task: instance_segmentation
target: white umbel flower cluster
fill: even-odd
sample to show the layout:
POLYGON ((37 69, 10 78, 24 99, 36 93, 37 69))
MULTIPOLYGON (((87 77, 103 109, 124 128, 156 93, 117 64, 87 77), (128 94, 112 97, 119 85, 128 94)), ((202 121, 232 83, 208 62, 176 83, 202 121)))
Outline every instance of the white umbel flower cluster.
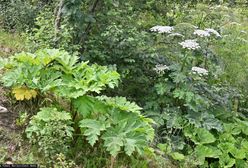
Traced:
POLYGON ((169 67, 166 65, 158 64, 155 66, 156 67, 152 69, 154 70, 158 73, 162 73, 166 70, 169 70, 169 67))
POLYGON ((150 30, 154 32, 163 33, 170 33, 175 29, 173 27, 169 26, 161 26, 157 25, 157 26, 152 27, 150 30))
POLYGON ((198 67, 192 67, 193 74, 194 73, 196 73, 200 75, 200 76, 204 75, 208 75, 208 71, 206 69, 198 67))
POLYGON ((171 36, 176 37, 174 36, 179 37, 184 37, 182 34, 178 33, 170 33, 172 34, 168 35, 168 37, 171 36))
POLYGON ((198 36, 201 37, 209 37, 210 35, 211 34, 207 31, 198 29, 196 30, 195 30, 193 34, 198 36))
POLYGON ((195 41, 197 40, 186 40, 184 41, 179 43, 183 48, 191 50, 199 49, 200 47, 200 45, 195 41))
POLYGON ((216 30, 209 28, 204 29, 210 34, 213 34, 217 37, 221 37, 221 36, 216 30))
POLYGON ((207 37, 211 36, 211 34, 215 35, 217 37, 221 37, 221 36, 216 30, 209 28, 204 29, 206 30, 201 30, 199 29, 195 30, 193 34, 198 36, 201 37, 207 37))

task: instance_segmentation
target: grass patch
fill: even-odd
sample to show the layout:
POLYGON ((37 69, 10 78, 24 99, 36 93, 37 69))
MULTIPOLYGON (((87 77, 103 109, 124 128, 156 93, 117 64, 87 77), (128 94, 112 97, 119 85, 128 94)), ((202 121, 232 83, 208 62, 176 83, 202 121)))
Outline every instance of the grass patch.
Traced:
POLYGON ((17 52, 19 52, 25 50, 25 44, 24 40, 19 34, 6 32, 5 31, 0 29, 0 56, 2 57, 6 57, 11 55, 17 52))

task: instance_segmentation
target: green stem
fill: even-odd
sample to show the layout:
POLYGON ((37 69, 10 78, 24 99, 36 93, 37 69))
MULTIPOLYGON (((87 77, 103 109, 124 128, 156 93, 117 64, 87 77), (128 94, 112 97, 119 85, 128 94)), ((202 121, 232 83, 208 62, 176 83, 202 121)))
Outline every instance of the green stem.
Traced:
POLYGON ((186 64, 186 62, 187 56, 185 51, 184 50, 184 54, 182 66, 180 70, 180 72, 183 72, 184 68, 186 64))

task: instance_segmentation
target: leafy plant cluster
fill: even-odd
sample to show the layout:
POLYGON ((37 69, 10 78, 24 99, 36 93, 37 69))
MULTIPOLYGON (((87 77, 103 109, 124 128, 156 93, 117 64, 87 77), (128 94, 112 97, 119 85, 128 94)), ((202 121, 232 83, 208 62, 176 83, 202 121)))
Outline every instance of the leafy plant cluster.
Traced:
MULTIPOLYGON (((1 80, 5 87, 10 88, 15 98, 20 101, 31 102, 37 107, 43 107, 31 120, 29 126, 26 131, 31 143, 35 144, 40 153, 51 159, 50 165, 55 159, 59 160, 58 166, 65 165, 75 167, 73 162, 89 167, 102 167, 106 165, 113 166, 116 160, 130 163, 131 167, 151 166, 150 157, 155 161, 158 167, 165 167, 164 161, 172 160, 181 167, 247 167, 247 98, 246 94, 247 72, 247 11, 243 6, 247 5, 245 0, 235 1, 163 1, 159 0, 137 1, 120 1, 116 0, 100 1, 62 0, 53 2, 45 0, 41 2, 49 5, 44 8, 35 16, 35 20, 27 34, 30 50, 43 49, 33 53, 20 53, 8 59, 1 59, 0 68, 4 67, 4 74, 1 80), (50 50, 43 48, 58 48, 68 51, 50 50), (141 162, 138 156, 144 157, 141 162), (136 104, 127 100, 138 102, 136 104), (79 56, 74 55, 79 52, 79 56)), ((19 122, 25 120, 26 116, 21 116, 19 122)), ((39 1, 32 1, 37 7, 39 1)))
POLYGON ((14 31, 25 32, 27 28, 31 28, 34 26, 34 22, 35 18, 40 10, 42 10, 44 5, 46 5, 45 1, 40 1, 35 2, 31 0, 21 1, 23 0, 1 0, 0 3, 0 24, 1 28, 3 28, 8 31, 14 31))
POLYGON ((107 87, 113 88, 118 85, 119 75, 115 70, 110 70, 106 67, 94 64, 89 66, 87 62, 78 63, 78 56, 70 55, 66 52, 54 49, 52 50, 47 49, 40 50, 33 54, 29 53, 24 53, 17 54, 4 63, 5 71, 2 78, 3 85, 13 89, 12 92, 17 100, 22 100, 39 99, 39 96, 45 97, 52 94, 52 100, 57 107, 44 107, 35 115, 32 118, 26 132, 30 142, 37 146, 40 154, 44 154, 44 158, 52 160, 54 155, 62 152, 68 156, 70 152, 74 157, 78 151, 96 149, 98 152, 101 148, 105 148, 103 152, 107 155, 107 151, 114 159, 122 153, 130 156, 136 154, 144 155, 145 149, 149 147, 148 145, 153 139, 154 131, 151 125, 154 122, 140 114, 141 108, 134 103, 129 102, 123 97, 109 97, 98 94, 107 87), (58 98, 66 100, 62 104, 59 104, 58 98), (85 145, 85 141, 89 143, 89 146, 85 145))
POLYGON ((217 45, 217 40, 221 39, 222 35, 218 32, 210 28, 200 29, 195 27, 194 25, 182 23, 173 27, 167 26, 156 26, 150 29, 156 32, 154 39, 156 43, 155 47, 161 55, 165 55, 167 59, 163 64, 158 64, 154 69, 157 73, 157 81, 152 91, 152 95, 148 99, 145 108, 146 114, 154 119, 158 126, 156 130, 156 136, 159 148, 174 159, 180 161, 182 165, 187 166, 194 164, 195 166, 230 167, 234 166, 241 167, 247 167, 247 153, 245 145, 247 140, 246 127, 247 119, 242 114, 238 113, 234 103, 232 101, 239 93, 232 88, 224 85, 219 78, 223 74, 223 69, 220 65, 221 59, 217 58, 217 54, 213 46, 217 45), (236 135, 231 133, 232 128, 239 130, 236 135), (236 141, 230 142, 231 138, 236 141), (239 151, 244 148, 243 152, 239 151))

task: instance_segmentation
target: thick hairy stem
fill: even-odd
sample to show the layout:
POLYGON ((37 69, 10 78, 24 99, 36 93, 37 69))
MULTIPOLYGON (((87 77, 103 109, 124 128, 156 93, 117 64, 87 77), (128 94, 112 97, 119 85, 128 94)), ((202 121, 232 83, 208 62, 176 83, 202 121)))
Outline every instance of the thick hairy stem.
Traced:
POLYGON ((113 168, 114 166, 115 161, 115 157, 111 156, 110 161, 111 159, 111 163, 110 168, 113 168))
POLYGON ((186 64, 187 58, 186 52, 184 50, 184 54, 183 61, 180 71, 180 72, 184 72, 183 71, 186 64))

